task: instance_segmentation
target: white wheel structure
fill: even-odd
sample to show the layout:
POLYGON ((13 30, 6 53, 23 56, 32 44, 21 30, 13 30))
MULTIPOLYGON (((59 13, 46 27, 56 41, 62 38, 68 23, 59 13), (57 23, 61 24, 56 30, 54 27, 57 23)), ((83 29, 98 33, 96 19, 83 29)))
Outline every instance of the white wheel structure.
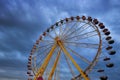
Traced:
POLYGON ((66 18, 57 22, 45 31, 39 38, 33 46, 28 59, 28 63, 27 68, 28 66, 28 71, 27 73, 29 77, 28 76, 28 80, 97 80, 108 80, 108 77, 106 73, 105 75, 105 69, 103 69, 101 68, 105 65, 104 64, 100 64, 103 65, 100 69, 100 66, 96 67, 97 66, 97 62, 101 61, 101 60, 105 62, 107 68, 110 68, 114 66, 114 64, 110 62, 110 57, 116 53, 113 49, 112 45, 114 42, 114 41, 110 35, 110 31, 105 27, 103 23, 100 22, 96 19, 92 19, 91 17, 81 16, 83 17, 78 16, 74 17, 66 18), (95 75, 91 74, 95 72, 102 74, 99 77, 95 75))

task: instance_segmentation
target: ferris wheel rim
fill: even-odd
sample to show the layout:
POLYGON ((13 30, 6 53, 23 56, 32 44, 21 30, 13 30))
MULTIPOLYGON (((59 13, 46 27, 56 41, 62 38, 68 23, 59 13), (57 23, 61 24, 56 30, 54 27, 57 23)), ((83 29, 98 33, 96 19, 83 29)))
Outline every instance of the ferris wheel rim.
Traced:
MULTIPOLYGON (((98 24, 98 23, 100 23, 100 22, 96 22, 97 23, 92 22, 85 19, 85 20, 78 20, 78 21, 73 21, 73 20, 67 22, 66 19, 69 20, 70 18, 67 18, 56 23, 49 28, 49 29, 53 29, 53 30, 51 30, 51 31, 54 31, 56 28, 61 27, 57 25, 64 25, 68 23, 76 22, 77 23, 77 22, 81 22, 82 23, 83 22, 83 23, 86 23, 89 24, 92 27, 96 29, 97 34, 99 38, 99 46, 98 46, 98 49, 97 49, 95 57, 93 58, 93 60, 91 61, 91 64, 84 71, 85 74, 88 74, 96 64, 98 62, 98 60, 101 53, 101 49, 102 49, 102 38, 101 38, 101 32, 97 25, 96 25, 96 23, 98 24), (66 23, 65 22, 64 23, 61 23, 61 21, 66 21, 66 23), (61 24, 60 23, 61 23, 61 24)), ((44 41, 44 40, 42 40, 42 36, 44 37, 46 37, 46 35, 48 34, 50 38, 51 37, 52 39, 54 39, 54 37, 52 37, 51 35, 49 35, 49 33, 50 31, 45 32, 42 34, 42 36, 39 37, 41 38, 42 41, 44 41), (47 32, 49 32, 47 33, 47 32)), ((32 69, 33 72, 35 77, 37 70, 35 71, 35 69, 32 69)), ((51 43, 51 47, 54 44, 54 41, 49 41, 51 43)), ((114 42, 110 41, 108 43, 112 44, 114 42)), ((77 76, 81 78, 80 74, 77 76)), ((106 35, 109 35, 109 33, 106 33, 106 35)), ((55 32, 56 36, 57 36, 57 33, 55 32)), ((58 34, 58 36, 60 36, 60 34, 58 34)), ((77 17, 74 17, 74 18, 77 18, 77 17)), ((48 40, 46 40, 46 43, 48 40)), ((66 36, 63 36, 66 37, 66 36)), ((39 48, 41 48, 39 47, 39 48)), ((95 20, 95 19, 94 19, 95 20)), ((102 28, 102 27, 101 27, 102 28)), ((67 29, 67 28, 66 28, 67 29)), ((48 30, 48 29, 47 29, 48 30)), ((105 30, 104 31, 105 31, 105 30)), ((68 36, 68 35, 67 35, 68 36)), ((107 38, 106 38, 107 39, 107 38)), ((64 39, 63 39, 64 40, 64 39)), ((34 67, 34 66, 33 66, 34 67)))
MULTIPOLYGON (((92 26, 93 27, 97 28, 97 33, 100 33, 99 30, 95 25, 93 25, 94 24, 90 22, 80 21, 75 21, 77 24, 77 22, 81 22, 82 24, 82 22, 87 24, 90 25, 92 24, 92 26)), ((100 50, 100 45, 97 51, 96 58, 95 56, 92 62, 92 64, 93 62, 95 66, 95 62, 97 61, 97 58, 100 54, 99 50, 100 52, 99 48, 100 50)), ((90 68, 94 66, 91 64, 86 68, 85 72, 89 73, 87 71, 91 69, 93 68, 90 68)), ((99 34, 99 44, 101 43, 100 40, 101 42, 100 36, 99 34)), ((73 23, 71 22, 73 21, 69 22, 67 23, 73 23)), ((55 27, 54 29, 58 27, 59 26, 55 27)), ((61 25, 67 24, 65 23, 61 25)), ((49 34, 49 33, 48 32, 48 34, 49 34)))

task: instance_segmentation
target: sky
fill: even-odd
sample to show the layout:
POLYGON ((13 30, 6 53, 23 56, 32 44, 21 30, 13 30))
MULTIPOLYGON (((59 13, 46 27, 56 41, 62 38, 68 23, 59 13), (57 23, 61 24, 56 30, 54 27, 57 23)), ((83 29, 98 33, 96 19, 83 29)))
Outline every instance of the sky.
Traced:
POLYGON ((95 1, 89 0, 0 0, 0 80, 26 80, 27 78, 26 71, 27 73, 27 66, 26 68, 27 63, 27 59, 30 51, 33 45, 38 38, 40 34, 44 31, 51 25, 58 21, 67 17, 75 16, 79 15, 80 16, 84 15, 86 16, 90 16, 97 19, 102 22, 110 29, 112 37, 114 38, 115 42, 116 42, 114 46, 116 47, 117 54, 113 57, 113 61, 114 61, 116 65, 115 68, 116 72, 109 75, 113 75, 113 79, 112 77, 111 80, 120 80, 120 54, 119 56, 120 50, 119 52, 120 46, 120 31, 120 14, 120 5, 119 0, 93 0, 95 1))

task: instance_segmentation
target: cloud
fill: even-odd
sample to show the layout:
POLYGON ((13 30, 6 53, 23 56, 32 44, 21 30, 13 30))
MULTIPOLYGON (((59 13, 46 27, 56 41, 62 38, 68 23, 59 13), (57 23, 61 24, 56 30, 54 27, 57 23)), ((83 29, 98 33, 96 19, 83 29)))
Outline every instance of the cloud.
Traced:
POLYGON ((0 59, 0 65, 1 63, 0 70, 0 79, 5 80, 15 80, 13 79, 18 80, 23 80, 21 79, 25 80, 26 79, 25 75, 27 70, 26 69, 26 61, 23 62, 23 61, 16 59, 12 58, 10 59, 2 58, 4 59, 0 59), (22 76, 24 77, 21 77, 22 76))

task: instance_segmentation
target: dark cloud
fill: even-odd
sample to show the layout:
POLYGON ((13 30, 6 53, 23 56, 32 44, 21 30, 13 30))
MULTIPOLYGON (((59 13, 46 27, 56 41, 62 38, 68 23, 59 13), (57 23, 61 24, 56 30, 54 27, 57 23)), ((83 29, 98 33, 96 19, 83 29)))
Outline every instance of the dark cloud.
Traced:
MULTIPOLYGON (((8 1, 7 3, 5 2, 3 6, 1 4, 1 8, 5 10, 1 10, 4 14, 4 16, 1 16, 0 19, 0 26, 1 36, 4 36, 1 39, 1 45, 0 47, 1 51, 9 51, 16 50, 22 52, 23 52, 23 50, 29 49, 31 45, 29 44, 32 43, 33 45, 34 38, 38 37, 38 34, 41 33, 41 28, 46 27, 44 26, 42 27, 41 25, 48 25, 44 23, 46 22, 44 21, 38 20, 39 18, 32 19, 35 17, 33 16, 37 14, 34 14, 30 13, 30 14, 28 13, 33 11, 35 10, 31 9, 27 12, 23 9, 26 8, 25 5, 22 4, 22 2, 20 3, 13 1, 12 2, 8 1), (28 20, 27 15, 27 13, 30 17, 31 15, 33 18, 30 18, 30 20, 28 20), (16 7, 16 9, 13 8, 16 7)), ((30 8, 30 5, 28 5, 28 8, 30 8)), ((44 20, 43 18, 42 20, 44 20)))
MULTIPOLYGON (((3 80, 12 80, 17 79, 22 80, 26 80, 26 68, 28 53, 29 53, 32 46, 35 41, 44 30, 55 22, 63 18, 73 16, 80 15, 84 15, 91 16, 95 18, 97 18, 101 21, 104 22, 107 27, 111 30, 113 37, 116 41, 117 45, 113 45, 115 46, 119 46, 120 42, 119 35, 120 15, 119 17, 120 9, 120 5, 118 0, 96 0, 92 1, 88 0, 76 0, 78 1, 72 0, 57 0, 59 1, 51 0, 0 0, 0 79, 3 80)), ((114 63, 115 62, 117 64, 116 66, 116 74, 115 76, 116 80, 118 80, 120 79, 118 75, 120 73, 118 72, 117 71, 119 68, 118 62, 120 61, 119 53, 119 47, 117 47, 118 54, 116 54, 114 63)))
POLYGON ((14 58, 15 57, 9 56, 13 58, 10 59, 9 58, 5 59, 7 58, 0 59, 1 67, 2 70, 3 68, 7 71, 8 70, 20 70, 18 71, 23 70, 27 69, 26 68, 26 65, 27 61, 22 62, 21 60, 17 59, 14 58), (23 68, 21 68, 22 66, 23 68), (16 62, 17 62, 17 63, 16 64, 16 62), (25 67, 23 67, 23 66, 24 66, 25 67), (15 67, 16 67, 16 68, 15 69, 15 67))
POLYGON ((26 79, 25 75, 27 70, 26 71, 26 66, 27 62, 25 61, 23 61, 16 59, 15 60, 13 56, 9 56, 13 58, 10 59, 6 57, 2 59, 0 59, 0 66, 1 64, 0 69, 0 79, 5 80, 15 80, 13 79, 17 80, 15 79, 22 80, 22 79, 25 80, 26 79), (21 77, 22 76, 24 77, 21 77))

